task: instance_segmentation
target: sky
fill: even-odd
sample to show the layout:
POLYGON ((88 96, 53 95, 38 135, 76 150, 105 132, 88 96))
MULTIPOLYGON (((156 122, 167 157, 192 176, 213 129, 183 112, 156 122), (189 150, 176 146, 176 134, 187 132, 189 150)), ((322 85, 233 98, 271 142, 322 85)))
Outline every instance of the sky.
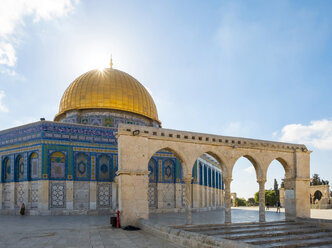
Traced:
MULTIPOLYGON (((332 182, 332 28, 332 2, 327 0, 313 1, 300 0, 242 1, 172 1, 82 0, 0 0, 0 130, 36 121, 43 117, 51 121, 57 113, 63 92, 74 79, 89 70, 100 67, 107 67, 112 53, 114 67, 132 75, 148 89, 155 101, 162 126, 166 128, 216 134, 305 144, 311 151, 311 174, 317 173, 324 179, 332 182)), ((232 191, 245 198, 251 197, 258 189, 254 168, 247 159, 241 158, 236 163, 233 173, 232 191)), ((272 188, 274 177, 280 182, 284 175, 283 167, 276 161, 269 167, 266 188, 272 188)))

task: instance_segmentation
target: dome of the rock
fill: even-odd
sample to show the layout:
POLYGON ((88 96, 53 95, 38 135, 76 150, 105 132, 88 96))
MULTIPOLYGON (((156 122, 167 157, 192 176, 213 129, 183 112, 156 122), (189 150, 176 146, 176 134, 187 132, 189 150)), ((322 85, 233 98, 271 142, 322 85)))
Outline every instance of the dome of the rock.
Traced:
POLYGON ((150 119, 159 123, 156 106, 151 96, 144 86, 133 77, 122 71, 110 68, 106 68, 103 70, 92 70, 80 76, 73 81, 66 90, 63 95, 60 103, 59 112, 55 117, 55 121, 59 121, 68 112, 75 110, 110 110, 123 111, 139 115, 150 119))

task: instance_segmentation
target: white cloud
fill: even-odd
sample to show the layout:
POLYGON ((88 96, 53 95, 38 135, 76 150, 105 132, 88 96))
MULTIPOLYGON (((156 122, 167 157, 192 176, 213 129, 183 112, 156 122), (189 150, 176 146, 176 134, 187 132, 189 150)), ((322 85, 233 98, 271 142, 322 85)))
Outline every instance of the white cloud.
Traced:
POLYGON ((5 96, 5 92, 4 91, 0 91, 0 112, 8 112, 8 111, 7 107, 3 104, 2 100, 5 96))
POLYGON ((17 58, 16 57, 15 50, 12 44, 11 44, 7 42, 0 42, 0 64, 4 64, 10 66, 14 66, 16 62, 17 58))
POLYGON ((250 166, 244 169, 244 171, 250 175, 254 175, 255 173, 255 168, 252 166, 250 166))
POLYGON ((332 120, 324 119, 320 120, 311 121, 309 125, 295 124, 290 124, 283 127, 280 136, 280 141, 287 142, 304 144, 317 149, 326 150, 332 150, 332 120))
POLYGON ((66 15, 74 9, 74 5, 78 3, 78 0, 7 0, 5 1, 1 1, 0 6, 0 65, 11 67, 15 66, 17 59, 15 51, 15 46, 17 43, 18 29, 25 25, 24 17, 32 17, 34 22, 37 22, 41 20, 48 20, 66 15))

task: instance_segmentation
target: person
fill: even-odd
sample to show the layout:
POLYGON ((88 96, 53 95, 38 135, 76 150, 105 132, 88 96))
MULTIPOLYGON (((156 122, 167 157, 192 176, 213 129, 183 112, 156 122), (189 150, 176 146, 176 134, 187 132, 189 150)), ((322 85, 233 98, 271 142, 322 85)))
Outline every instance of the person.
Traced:
POLYGON ((266 206, 266 210, 269 210, 269 203, 267 203, 266 206))
POLYGON ((21 215, 25 215, 25 205, 23 202, 21 206, 20 213, 21 215))
POLYGON ((277 201, 277 213, 280 213, 280 203, 281 202, 277 201))

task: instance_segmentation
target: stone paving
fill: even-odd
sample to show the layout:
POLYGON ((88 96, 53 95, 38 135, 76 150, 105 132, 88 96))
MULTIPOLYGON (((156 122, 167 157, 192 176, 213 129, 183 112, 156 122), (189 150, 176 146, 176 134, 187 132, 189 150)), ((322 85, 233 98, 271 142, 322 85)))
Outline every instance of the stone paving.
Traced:
MULTIPOLYGON (((109 247, 178 247, 180 246, 157 237, 143 231, 125 231, 121 229, 114 229, 110 227, 108 216, 8 216, 0 216, 0 248, 5 247, 26 247, 24 248, 33 247, 35 248, 44 247, 54 248, 59 247, 92 247, 96 248, 109 247)), ((193 224, 217 224, 224 223, 224 211, 220 210, 213 211, 195 212, 192 214, 193 218, 193 224)), ((232 219, 233 223, 248 222, 258 222, 258 208, 232 208, 232 219)), ((180 225, 185 223, 185 213, 170 213, 166 214, 150 214, 150 222, 168 225, 180 225)), ((332 209, 326 210, 321 210, 311 209, 312 218, 332 219, 332 209)), ((276 213, 272 207, 266 214, 266 221, 281 221, 285 219, 284 213, 276 213)))
POLYGON ((143 231, 125 231, 121 229, 114 229, 109 226, 109 217, 105 216, 16 216, 0 216, 0 248, 18 248, 22 247, 27 248, 32 247, 37 248, 41 247, 46 248, 80 247, 84 248, 87 247, 100 248, 107 247, 116 248, 120 247, 127 248, 131 247, 142 248, 151 247, 174 248, 179 246, 154 236, 143 231))
MULTIPOLYGON (((311 218, 319 219, 323 219, 332 220, 332 209, 311 209, 311 218)), ((237 207, 231 209, 244 210, 253 211, 257 211, 260 209, 257 207, 237 207)), ((267 221, 273 221, 268 219, 271 215, 267 213, 274 213, 276 212, 276 208, 272 207, 271 206, 269 210, 266 210, 267 216, 267 221)), ((285 208, 281 208, 281 212, 284 213, 285 208)))
MULTIPOLYGON (((192 220, 193 224, 220 224, 224 223, 225 218, 225 214, 224 210, 215 210, 211 211, 193 212, 192 215, 192 220)), ((186 223, 185 213, 168 213, 164 214, 150 214, 150 222, 155 223, 169 225, 182 225, 186 223)), ((232 223, 251 222, 258 222, 259 218, 259 213, 256 209, 248 208, 232 208, 232 223)), ((280 221, 285 220, 285 216, 284 212, 278 213, 275 211, 266 211, 266 221, 280 221)))

